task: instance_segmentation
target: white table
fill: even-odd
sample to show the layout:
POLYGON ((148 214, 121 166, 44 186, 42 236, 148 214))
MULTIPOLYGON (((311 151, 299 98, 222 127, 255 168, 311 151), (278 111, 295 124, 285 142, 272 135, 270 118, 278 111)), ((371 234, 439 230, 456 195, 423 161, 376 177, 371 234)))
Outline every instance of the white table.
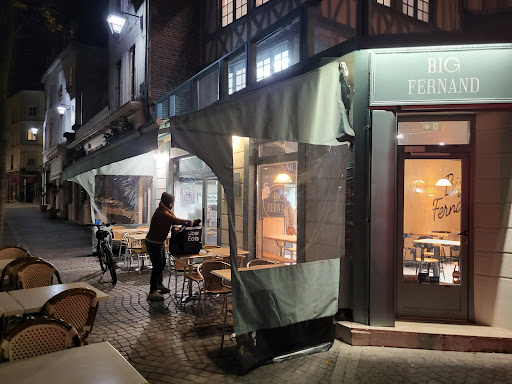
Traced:
POLYGON ((0 375, 2 383, 9 384, 13 383, 36 384, 46 383, 59 384, 95 384, 99 383, 120 384, 144 384, 149 383, 140 373, 127 362, 120 353, 107 342, 100 343, 77 347, 31 358, 23 360, 19 360, 0 364, 0 375))
MULTIPOLYGON (((267 264, 263 265, 256 265, 252 267, 238 268, 238 271, 242 272, 245 271, 259 269, 266 269, 278 267, 286 266, 286 264, 267 264)), ((228 281, 231 281, 231 269, 221 269, 219 270, 212 270, 211 272, 212 274, 228 281)))
POLYGON ((416 239, 412 240, 413 243, 428 244, 432 245, 453 246, 460 246, 460 241, 456 240, 433 239, 432 239, 416 239))
POLYGON ((24 313, 23 309, 15 299, 10 296, 7 292, 0 292, 0 317, 4 316, 5 317, 20 315, 24 313))
POLYGON ((23 309, 25 314, 38 313, 49 299, 58 294, 68 289, 75 288, 88 288, 93 290, 97 293, 98 301, 103 301, 108 300, 109 296, 105 293, 84 282, 74 282, 76 283, 63 284, 59 284, 36 288, 15 290, 7 292, 23 309))

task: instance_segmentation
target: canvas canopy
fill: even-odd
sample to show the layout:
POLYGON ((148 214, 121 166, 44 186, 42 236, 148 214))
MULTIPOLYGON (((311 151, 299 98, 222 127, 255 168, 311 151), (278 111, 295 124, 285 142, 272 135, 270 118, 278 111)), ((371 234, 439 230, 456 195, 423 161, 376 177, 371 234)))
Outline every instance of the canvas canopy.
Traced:
MULTIPOLYGON (((319 153, 324 153, 316 161, 328 160, 331 149, 344 145, 337 139, 353 134, 342 98, 340 64, 335 61, 316 70, 247 94, 231 101, 220 103, 190 114, 171 118, 165 125, 171 134, 173 144, 199 157, 214 171, 224 188, 227 206, 232 273, 232 290, 235 331, 237 335, 261 329, 278 327, 312 319, 316 319, 334 315, 338 308, 339 274, 339 254, 324 255, 324 260, 287 266, 240 273, 236 266, 236 253, 237 241, 235 227, 235 214, 233 180, 233 159, 232 136, 236 136, 259 140, 263 142, 296 142, 319 148, 319 153)), ((337 196, 331 201, 325 201, 336 211, 337 196)), ((310 173, 324 168, 315 165, 309 165, 310 173)), ((332 194, 338 196, 344 193, 335 185, 329 185, 339 192, 332 194)), ((331 242, 336 243, 337 239, 333 238, 331 242)), ((324 167, 330 167, 327 161, 324 167)), ((339 170, 333 169, 339 175, 339 170)), ((304 180, 309 180, 306 174, 304 180)))

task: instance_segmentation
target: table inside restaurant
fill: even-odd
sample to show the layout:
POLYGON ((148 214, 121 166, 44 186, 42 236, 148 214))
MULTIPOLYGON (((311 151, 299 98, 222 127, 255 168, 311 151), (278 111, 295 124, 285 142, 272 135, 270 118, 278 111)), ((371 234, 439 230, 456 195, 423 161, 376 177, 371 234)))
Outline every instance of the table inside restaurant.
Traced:
POLYGON ((144 384, 149 383, 140 373, 127 362, 120 353, 107 342, 102 342, 73 348, 22 360, 13 361, 0 364, 0 375, 3 383, 13 383, 36 384, 44 383, 63 384, 94 384, 98 383, 121 384, 144 384))
POLYGON ((280 256, 283 257, 284 255, 284 248, 286 243, 291 243, 296 244, 297 240, 297 236, 295 235, 277 234, 273 234, 271 235, 264 235, 263 237, 267 239, 270 239, 275 240, 277 245, 280 249, 280 256))
POLYGON ((432 238, 434 239, 417 239, 411 240, 414 242, 412 243, 428 244, 432 245, 451 246, 460 246, 460 241, 456 240, 450 240, 438 239, 432 238))
POLYGON ((111 231, 120 234, 133 234, 141 232, 147 232, 149 231, 144 229, 130 228, 125 228, 121 229, 114 229, 111 231))
POLYGON ((38 313, 49 299, 58 294, 68 289, 75 288, 88 288, 93 290, 97 293, 98 301, 103 301, 108 300, 109 296, 105 293, 84 282, 74 282, 76 283, 59 284, 35 288, 15 290, 7 292, 23 309, 23 313, 26 314, 38 313))

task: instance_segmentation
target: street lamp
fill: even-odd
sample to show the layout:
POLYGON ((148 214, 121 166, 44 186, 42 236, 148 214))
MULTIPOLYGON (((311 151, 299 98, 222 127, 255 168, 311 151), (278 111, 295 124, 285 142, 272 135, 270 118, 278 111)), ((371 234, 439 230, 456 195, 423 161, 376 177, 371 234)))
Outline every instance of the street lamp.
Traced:
POLYGON ((60 115, 64 115, 64 114, 66 110, 71 108, 71 105, 60 105, 56 107, 57 110, 60 115))
POLYGON ((124 12, 120 12, 120 14, 109 14, 109 15, 106 20, 108 23, 112 33, 115 34, 120 34, 124 25, 126 21, 126 19, 125 15, 135 17, 140 20, 139 21, 141 30, 143 30, 143 16, 139 16, 134 14, 124 12))
POLYGON ((37 127, 32 127, 31 129, 30 127, 30 130, 33 135, 38 135, 36 134, 40 131, 39 130, 37 127))

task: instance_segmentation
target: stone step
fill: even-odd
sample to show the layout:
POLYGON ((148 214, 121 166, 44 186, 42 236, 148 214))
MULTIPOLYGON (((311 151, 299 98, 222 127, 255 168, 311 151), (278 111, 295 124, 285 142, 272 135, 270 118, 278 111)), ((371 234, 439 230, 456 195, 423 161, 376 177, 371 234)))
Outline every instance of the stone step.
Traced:
POLYGON ((377 346, 436 350, 470 352, 495 352, 512 354, 512 331, 509 330, 474 324, 445 324, 428 322, 396 321, 394 327, 382 327, 368 326, 363 324, 345 321, 339 321, 336 326, 336 338, 348 344, 355 346, 377 346))

